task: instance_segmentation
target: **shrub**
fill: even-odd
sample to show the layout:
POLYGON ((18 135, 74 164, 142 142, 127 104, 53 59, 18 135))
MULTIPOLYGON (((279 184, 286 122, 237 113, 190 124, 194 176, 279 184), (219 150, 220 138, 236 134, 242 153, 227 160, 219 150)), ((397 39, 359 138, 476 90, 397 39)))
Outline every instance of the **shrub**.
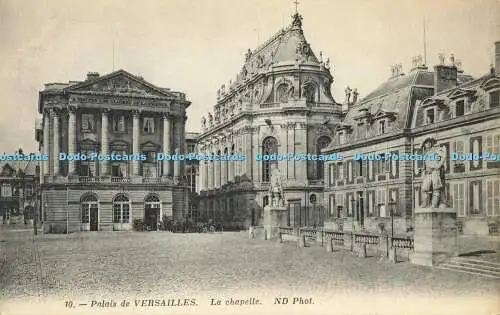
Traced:
POLYGON ((133 222, 133 229, 136 231, 144 231, 144 223, 143 219, 135 219, 133 222))

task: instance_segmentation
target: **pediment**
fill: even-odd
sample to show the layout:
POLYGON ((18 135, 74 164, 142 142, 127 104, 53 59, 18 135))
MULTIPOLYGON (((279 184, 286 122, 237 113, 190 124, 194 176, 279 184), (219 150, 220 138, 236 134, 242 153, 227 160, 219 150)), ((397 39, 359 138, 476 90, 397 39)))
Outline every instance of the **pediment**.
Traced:
POLYGON ((473 95, 475 92, 474 90, 462 89, 456 89, 448 94, 447 97, 451 99, 454 99, 462 97, 469 96, 473 95))
POLYGON ((481 88, 485 90, 488 90, 493 88, 496 87, 500 86, 500 78, 496 77, 493 77, 488 79, 481 84, 481 88))
POLYGON ((2 168, 1 175, 2 176, 10 177, 14 175, 15 175, 15 171, 13 167, 9 164, 5 164, 2 168))
POLYGON ((146 151, 155 151, 160 148, 160 146, 150 141, 148 141, 141 144, 141 148, 146 151))
POLYGON ((89 150, 96 149, 98 145, 99 144, 95 141, 87 138, 87 139, 80 141, 79 145, 81 150, 89 150))
POLYGON ((386 111, 380 111, 375 115, 375 119, 378 119, 387 118, 391 119, 395 117, 395 113, 386 111))
POLYGON ((175 95, 165 89, 159 88, 148 82, 123 70, 120 70, 90 81, 86 81, 79 84, 68 87, 67 90, 72 93, 93 94, 127 96, 152 97, 157 98, 168 98, 175 97, 175 95))
POLYGON ((113 151, 122 151, 127 152, 128 150, 129 145, 127 142, 118 140, 110 143, 110 147, 112 150, 113 151))

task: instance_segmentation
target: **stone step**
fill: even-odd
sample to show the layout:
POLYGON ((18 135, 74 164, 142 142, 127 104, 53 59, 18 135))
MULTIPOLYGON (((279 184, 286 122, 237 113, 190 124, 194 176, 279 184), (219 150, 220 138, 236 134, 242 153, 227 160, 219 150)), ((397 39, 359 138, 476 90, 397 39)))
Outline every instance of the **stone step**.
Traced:
POLYGON ((458 265, 451 263, 444 263, 439 266, 436 268, 441 269, 451 270, 453 271, 471 274, 477 275, 489 278, 498 279, 500 279, 500 272, 490 271, 492 270, 486 270, 478 266, 473 267, 458 265))
POLYGON ((456 261, 463 262, 472 263, 480 265, 489 266, 497 268, 500 268, 500 263, 495 262, 491 261, 475 259, 463 257, 456 257, 452 259, 452 261, 456 261))
POLYGON ((448 261, 448 263, 457 264, 455 265, 469 266, 481 268, 486 270, 490 270, 496 272, 500 272, 500 264, 499 264, 493 262, 476 260, 460 259, 453 259, 448 261))

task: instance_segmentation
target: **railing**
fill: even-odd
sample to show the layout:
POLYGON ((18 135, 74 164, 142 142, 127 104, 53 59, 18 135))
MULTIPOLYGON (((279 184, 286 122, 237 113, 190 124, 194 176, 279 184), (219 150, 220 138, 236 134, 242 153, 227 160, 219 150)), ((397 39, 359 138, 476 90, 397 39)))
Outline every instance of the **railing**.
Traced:
POLYGON ((156 177, 143 177, 142 180, 143 183, 160 183, 162 182, 162 178, 158 177, 154 178, 156 177))
POLYGON ((279 227, 279 233, 283 235, 294 235, 294 228, 292 227, 279 227))
POLYGON ((378 244, 379 242, 379 237, 378 235, 362 234, 354 234, 354 242, 358 244, 378 244))
POLYGON ((126 177, 111 177, 111 182, 114 183, 126 183, 130 182, 130 178, 126 177))
POLYGON ((326 240, 331 239, 337 241, 343 241, 344 239, 344 234, 343 232, 331 231, 323 231, 326 240))
POLYGON ((392 247, 395 248, 405 249, 409 249, 413 250, 414 248, 414 242, 413 238, 409 237, 393 237, 392 240, 392 247))
POLYGON ((80 176, 79 178, 79 182, 82 183, 90 183, 101 182, 101 179, 98 177, 84 176, 80 176))
POLYGON ((318 230, 314 228, 301 228, 300 231, 300 235, 304 235, 307 239, 316 239, 318 232, 318 230))

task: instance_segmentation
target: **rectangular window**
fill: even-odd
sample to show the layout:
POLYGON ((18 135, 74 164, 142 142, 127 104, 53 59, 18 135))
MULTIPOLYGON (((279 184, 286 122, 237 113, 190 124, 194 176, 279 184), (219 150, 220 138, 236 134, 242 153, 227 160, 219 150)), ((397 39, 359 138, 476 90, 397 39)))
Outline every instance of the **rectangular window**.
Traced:
POLYGON ((340 132, 339 135, 339 141, 341 145, 345 143, 345 134, 342 132, 340 132))
POLYGON ((452 186, 452 192, 451 190, 452 196, 453 206, 457 211, 457 216, 461 217, 465 217, 465 196, 464 183, 453 183, 452 186))
POLYGON ((12 197, 12 189, 10 185, 8 184, 2 184, 2 196, 5 197, 12 197))
POLYGON ((471 209, 470 207, 470 214, 473 215, 480 215, 481 213, 481 200, 480 202, 481 194, 481 183, 480 181, 470 182, 469 196, 471 209))
POLYGON ((387 216, 386 209, 386 190, 384 189, 379 189, 377 192, 377 202, 378 212, 380 217, 385 217, 387 216))
POLYGON ((121 133, 125 132, 125 117, 123 116, 114 116, 113 119, 113 132, 117 133, 121 133))
POLYGON ((96 130, 95 127, 95 118, 93 114, 85 113, 87 114, 82 114, 81 118, 82 130, 82 131, 87 132, 93 132, 96 130))
POLYGON ((339 180, 343 180, 344 178, 344 167, 342 162, 340 162, 336 165, 338 165, 338 178, 339 180))
POLYGON ((500 180, 496 179, 494 180, 490 180, 486 182, 486 210, 487 216, 496 216, 500 215, 500 180))
POLYGON ((330 163, 329 166, 329 185, 332 186, 335 184, 336 177, 335 171, 336 173, 335 166, 336 166, 335 163, 330 163))
POLYGON ((345 195, 340 193, 338 194, 336 194, 336 199, 335 197, 336 205, 335 204, 336 209, 335 209, 338 213, 339 209, 341 212, 339 215, 341 217, 343 216, 342 212, 344 211, 345 211, 345 195), (339 208, 340 206, 340 209, 339 208))
POLYGON ((25 196, 30 197, 33 195, 33 186, 31 185, 26 185, 25 190, 25 196))
POLYGON ((336 195, 332 194, 330 195, 329 196, 329 213, 331 217, 336 216, 337 212, 335 201, 335 196, 336 195))
POLYGON ((363 160, 358 160, 357 163, 357 172, 356 172, 358 177, 362 177, 364 175, 363 172, 363 160))
POLYGON ((428 109, 426 112, 426 122, 427 124, 431 124, 434 123, 435 119, 435 116, 434 109, 428 109))
MULTIPOLYGON (((451 143, 451 151, 460 155, 464 154, 465 152, 465 144, 463 140, 458 140, 451 143)), ((451 161, 452 165, 452 171, 455 173, 462 173, 466 170, 464 168, 465 164, 464 161, 457 160, 455 161, 451 161)))
POLYGON ((489 107, 492 108, 499 107, 500 105, 500 90, 495 90, 497 91, 490 92, 489 95, 489 107))
POLYGON ((144 118, 143 119, 143 132, 146 133, 150 134, 154 133, 154 118, 148 117, 144 118))
POLYGON ((465 113, 465 102, 464 100, 460 100, 456 102, 455 107, 455 117, 459 117, 464 115, 465 113))
POLYGON ((500 152, 500 134, 495 134, 497 135, 490 135, 486 136, 486 152, 488 152, 491 154, 496 154, 500 152))

